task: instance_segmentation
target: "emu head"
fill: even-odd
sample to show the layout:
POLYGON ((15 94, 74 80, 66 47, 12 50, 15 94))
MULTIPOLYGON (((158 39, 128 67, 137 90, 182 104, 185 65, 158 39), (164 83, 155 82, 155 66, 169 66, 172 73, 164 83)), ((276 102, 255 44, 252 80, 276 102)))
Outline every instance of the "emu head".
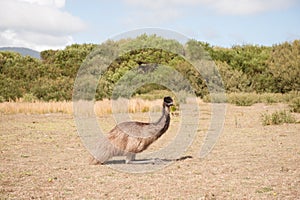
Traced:
POLYGON ((169 97, 164 97, 164 105, 168 107, 172 106, 173 104, 173 99, 172 98, 168 96, 169 97))

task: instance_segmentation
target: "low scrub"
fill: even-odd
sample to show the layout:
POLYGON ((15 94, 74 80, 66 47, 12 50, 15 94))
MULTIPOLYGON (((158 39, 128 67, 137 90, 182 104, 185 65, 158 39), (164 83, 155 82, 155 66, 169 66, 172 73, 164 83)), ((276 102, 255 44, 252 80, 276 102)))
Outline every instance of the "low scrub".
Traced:
POLYGON ((234 104, 238 106, 250 106, 254 104, 259 102, 259 95, 255 93, 232 93, 228 95, 228 102, 232 104, 234 104))
POLYGON ((283 110, 281 111, 277 111, 271 114, 267 113, 262 114, 261 119, 262 117, 262 123, 264 126, 269 125, 277 125, 287 123, 296 123, 296 119, 295 118, 289 111, 283 110))
POLYGON ((296 97, 298 98, 294 98, 289 105, 291 112, 293 112, 300 113, 300 97, 296 97))
POLYGON ((204 103, 205 102, 218 103, 226 103, 227 101, 227 95, 222 93, 212 93, 208 95, 205 95, 203 98, 204 103))
POLYGON ((226 102, 239 106, 250 106, 256 103, 263 103, 267 104, 280 103, 287 103, 290 105, 292 113, 293 112, 299 112, 300 110, 300 93, 296 91, 291 91, 293 92, 285 93, 286 94, 278 93, 229 93, 224 96, 225 95, 219 95, 213 94, 204 96, 203 99, 204 102, 212 102, 212 97, 215 103, 221 103, 226 102))
POLYGON ((258 99, 259 102, 269 104, 283 102, 285 102, 285 95, 280 93, 264 93, 260 94, 255 94, 259 96, 258 99))

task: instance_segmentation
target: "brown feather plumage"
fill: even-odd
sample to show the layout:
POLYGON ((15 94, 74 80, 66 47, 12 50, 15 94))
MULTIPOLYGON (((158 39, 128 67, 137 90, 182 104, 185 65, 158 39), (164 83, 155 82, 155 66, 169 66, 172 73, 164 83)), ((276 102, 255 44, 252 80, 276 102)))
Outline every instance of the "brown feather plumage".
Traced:
POLYGON ((169 97, 165 97, 164 99, 162 115, 158 121, 154 123, 148 123, 132 121, 133 122, 125 122, 121 123, 116 126, 108 133, 108 137, 102 141, 97 144, 96 151, 95 155, 93 155, 96 161, 103 163, 111 158, 115 156, 131 156, 141 152, 148 148, 149 146, 166 132, 169 126, 170 120, 170 112, 169 108, 173 105, 173 100, 169 97))

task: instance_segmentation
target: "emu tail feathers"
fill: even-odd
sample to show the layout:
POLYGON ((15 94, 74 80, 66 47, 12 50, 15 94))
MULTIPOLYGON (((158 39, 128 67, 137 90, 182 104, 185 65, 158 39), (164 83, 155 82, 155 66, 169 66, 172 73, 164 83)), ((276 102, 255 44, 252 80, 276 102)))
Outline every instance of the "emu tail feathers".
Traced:
POLYGON ((102 138, 96 145, 94 152, 92 153, 94 158, 97 162, 102 164, 114 156, 119 156, 124 155, 124 152, 119 149, 115 146, 106 138, 102 138))

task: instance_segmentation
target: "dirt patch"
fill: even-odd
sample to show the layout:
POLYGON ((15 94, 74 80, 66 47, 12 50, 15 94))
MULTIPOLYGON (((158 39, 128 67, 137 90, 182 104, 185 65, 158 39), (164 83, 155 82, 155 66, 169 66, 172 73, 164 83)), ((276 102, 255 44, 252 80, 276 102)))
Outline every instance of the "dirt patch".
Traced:
MULTIPOLYGON (((201 105, 202 110, 200 118, 201 126, 193 143, 183 156, 190 156, 194 157, 175 162, 157 172, 134 174, 121 172, 104 165, 88 165, 90 156, 78 136, 73 117, 69 115, 60 114, 38 115, 25 115, 21 114, 0 116, 0 199, 167 199, 297 199, 300 195, 300 124, 288 124, 272 126, 262 126, 260 118, 261 113, 286 108, 284 104, 269 105, 257 104, 250 107, 241 107, 228 105, 224 130, 213 150, 205 159, 199 159, 199 151, 209 123, 210 114, 208 105, 201 105)), ((150 147, 148 151, 152 151, 168 142, 180 121, 178 117, 173 117, 170 130, 158 141, 150 147)), ((109 117, 100 117, 100 121, 105 130, 109 130, 113 125, 113 119, 109 117)), ((135 118, 143 118, 143 114, 135 114, 135 118)), ((300 121, 300 116, 296 115, 297 120, 300 121)))

